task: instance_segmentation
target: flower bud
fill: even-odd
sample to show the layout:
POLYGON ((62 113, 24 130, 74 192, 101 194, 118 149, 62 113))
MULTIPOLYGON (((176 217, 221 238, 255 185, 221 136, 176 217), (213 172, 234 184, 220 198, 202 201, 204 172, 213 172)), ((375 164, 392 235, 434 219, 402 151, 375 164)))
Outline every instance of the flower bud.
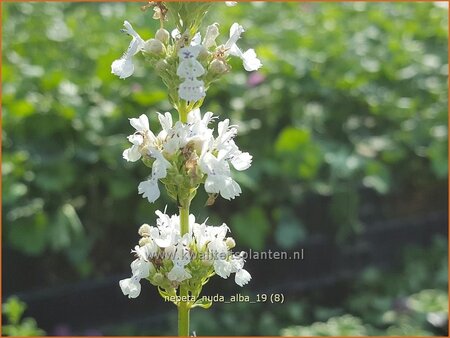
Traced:
POLYGON ((200 45, 199 49, 199 53, 197 59, 201 61, 201 60, 205 60, 208 56, 209 54, 207 49, 202 45, 200 45))
POLYGON ((158 29, 155 35, 155 38, 162 42, 164 44, 168 42, 170 36, 169 32, 165 29, 163 28, 159 28, 161 29, 158 29))
POLYGON ((161 73, 168 69, 168 64, 166 60, 165 59, 161 59, 156 63, 155 68, 158 73, 161 73))
POLYGON ((226 244, 229 249, 231 249, 235 247, 236 245, 235 241, 232 237, 228 237, 226 240, 226 244))
POLYGON ((164 276, 160 273, 158 272, 153 275, 153 282, 157 285, 161 284, 164 280, 164 276))
POLYGON ((203 266, 208 267, 212 266, 214 262, 214 260, 212 259, 205 259, 201 261, 203 266))
POLYGON ((219 34, 218 25, 219 24, 215 23, 207 27, 203 45, 208 49, 209 48, 215 45, 215 41, 219 34))
POLYGON ((217 74, 222 74, 228 71, 228 66, 221 60, 215 59, 210 63, 210 67, 209 68, 212 73, 217 74))
POLYGON ((141 247, 151 242, 150 238, 148 237, 144 237, 140 239, 139 242, 139 246, 141 246, 141 247))
POLYGON ((139 235, 143 237, 147 237, 150 236, 150 229, 151 229, 149 225, 148 224, 144 224, 139 228, 138 233, 139 235))
POLYGON ((160 40, 156 39, 148 39, 144 44, 144 51, 148 53, 148 54, 157 55, 161 56, 165 54, 165 48, 163 44, 160 40))

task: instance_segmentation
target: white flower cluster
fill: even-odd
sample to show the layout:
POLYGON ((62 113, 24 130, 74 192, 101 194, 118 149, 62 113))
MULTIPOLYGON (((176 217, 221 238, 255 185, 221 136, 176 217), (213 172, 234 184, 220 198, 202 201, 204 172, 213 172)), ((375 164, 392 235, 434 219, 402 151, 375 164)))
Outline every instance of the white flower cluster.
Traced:
POLYGON ((158 199, 160 195, 158 181, 165 178, 170 174, 188 178, 190 183, 195 172, 196 179, 194 185, 186 188, 196 188, 200 183, 204 183, 206 192, 210 194, 219 194, 224 198, 230 200, 241 194, 241 189, 239 185, 231 176, 230 164, 237 170, 242 171, 247 169, 251 166, 252 157, 249 153, 240 151, 233 139, 237 133, 236 126, 231 125, 228 119, 218 123, 217 136, 214 136, 214 130, 208 127, 209 123, 214 119, 212 113, 208 112, 202 117, 198 108, 188 114, 187 123, 182 123, 178 121, 174 124, 170 113, 158 114, 162 130, 156 135, 150 130, 148 118, 144 115, 130 119, 130 124, 135 128, 136 132, 127 138, 133 145, 123 152, 123 158, 133 162, 138 160, 142 157, 152 159, 152 173, 149 179, 139 184, 138 192, 151 203, 158 199))
POLYGON ((243 252, 237 255, 233 255, 230 250, 236 245, 232 237, 226 237, 229 228, 224 224, 220 226, 210 226, 205 223, 196 223, 193 215, 189 215, 189 232, 182 236, 180 234, 180 221, 177 215, 170 216, 159 211, 155 211, 158 217, 156 226, 142 225, 138 232, 142 237, 139 243, 132 252, 136 255, 136 259, 131 263, 132 277, 119 281, 122 292, 130 298, 136 298, 140 293, 141 288, 140 279, 147 279, 153 284, 166 290, 175 289, 182 283, 194 288, 203 283, 214 274, 226 279, 233 273, 235 274, 235 282, 240 286, 247 284, 251 278, 250 274, 243 268, 244 264, 243 252))
MULTIPOLYGON (((203 66, 197 59, 200 53, 212 55, 212 59, 209 65, 209 69, 213 69, 215 73, 224 73, 228 68, 226 60, 230 55, 238 57, 242 59, 245 70, 250 71, 258 70, 263 65, 257 57, 254 49, 249 49, 243 53, 236 43, 240 38, 245 29, 237 23, 233 24, 230 29, 230 36, 228 40, 224 45, 216 46, 216 39, 219 35, 218 23, 215 23, 207 27, 205 36, 202 43, 200 31, 192 38, 191 45, 181 48, 179 53, 180 61, 177 71, 177 74, 183 81, 178 89, 179 97, 187 101, 195 102, 202 98, 206 95, 203 81, 196 78, 206 73, 203 66)), ((181 33, 174 29, 172 36, 177 38, 181 38, 181 33)))
MULTIPOLYGON (((226 61, 229 56, 235 56, 242 59, 245 70, 250 71, 254 71, 258 69, 263 65, 257 57, 253 48, 243 52, 236 44, 245 30, 241 25, 235 23, 231 26, 229 39, 225 44, 217 46, 216 39, 219 35, 218 23, 215 23, 207 27, 204 39, 202 42, 200 31, 196 33, 191 40, 190 46, 183 46, 173 49, 178 53, 179 61, 176 75, 181 79, 181 83, 178 89, 179 97, 187 101, 196 102, 205 96, 205 86, 204 81, 198 78, 206 74, 205 67, 218 74, 226 72, 229 68, 226 61), (197 59, 201 53, 203 65, 197 59)), ((140 36, 132 27, 128 21, 124 21, 124 27, 123 32, 131 36, 132 40, 127 50, 122 57, 114 61, 111 66, 111 72, 123 79, 132 75, 134 71, 134 65, 132 59, 138 52, 142 52, 152 55, 158 55, 160 59, 167 58, 165 45, 167 45, 171 35, 174 46, 184 37, 176 28, 170 35, 165 29, 161 29, 155 34, 156 39, 151 39, 144 41, 140 36)))

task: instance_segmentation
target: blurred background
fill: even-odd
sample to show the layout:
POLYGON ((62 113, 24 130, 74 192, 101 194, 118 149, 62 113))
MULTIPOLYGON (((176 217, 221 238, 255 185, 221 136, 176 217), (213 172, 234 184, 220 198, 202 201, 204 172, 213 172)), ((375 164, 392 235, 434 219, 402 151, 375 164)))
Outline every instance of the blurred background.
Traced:
MULTIPOLYGON (((215 303, 210 310, 193 309, 191 328, 199 335, 447 335, 448 300, 447 243, 448 182, 447 129, 448 24, 446 3, 242 3, 234 7, 216 4, 205 19, 205 23, 220 22, 219 44, 226 41, 230 25, 236 21, 247 28, 239 45, 244 48, 255 48, 265 67, 249 75, 236 59, 231 73, 210 88, 202 111, 211 111, 240 125, 238 145, 255 156, 250 170, 234 175, 243 188, 243 196, 231 202, 219 198, 212 207, 204 208, 207 195, 199 193, 191 209, 201 220, 209 216, 211 224, 228 223, 240 249, 304 251, 303 261, 248 260, 246 266, 254 278, 244 289, 218 277, 211 279, 203 294, 284 294, 284 304, 215 303)), ((121 157, 131 130, 127 120, 145 112, 156 126, 156 112, 170 110, 163 84, 139 56, 135 58, 135 75, 123 81, 111 74, 110 65, 127 48, 130 38, 120 33, 124 19, 129 20, 144 39, 152 37, 158 26, 150 11, 141 12, 142 3, 2 3, 2 201, 3 333, 14 335, 176 335, 176 307, 162 301, 154 287, 143 284, 141 297, 131 300, 121 294, 118 281, 129 276, 130 250, 138 240, 137 229, 143 222, 154 223, 154 211, 168 205, 169 214, 178 211, 164 193, 155 205, 137 195, 137 185, 149 172, 142 165, 125 162, 121 157)))

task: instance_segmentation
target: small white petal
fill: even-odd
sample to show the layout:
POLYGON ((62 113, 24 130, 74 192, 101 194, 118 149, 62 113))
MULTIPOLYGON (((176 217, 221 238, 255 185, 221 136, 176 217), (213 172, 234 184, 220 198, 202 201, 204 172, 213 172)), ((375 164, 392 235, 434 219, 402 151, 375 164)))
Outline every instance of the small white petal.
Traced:
POLYGON ((233 7, 237 5, 237 2, 235 1, 225 1, 226 6, 231 7, 233 7))
POLYGON ((139 150, 139 147, 135 145, 133 145, 133 146, 123 151, 123 158, 128 161, 130 162, 134 162, 138 161, 141 157, 141 154, 139 150))
POLYGON ((203 81, 195 79, 191 80, 186 80, 182 83, 181 83, 178 91, 180 99, 181 98, 187 101, 195 102, 201 99, 206 95, 203 81))
POLYGON ((244 265, 244 261, 242 257, 233 257, 231 261, 232 268, 231 271, 233 273, 235 273, 239 271, 243 268, 244 265))
POLYGON ((172 29, 171 35, 174 40, 175 38, 175 40, 180 38, 181 37, 181 33, 180 32, 176 27, 173 31, 172 29))
POLYGON ((159 189, 157 180, 151 179, 140 183, 138 187, 138 193, 143 195, 143 198, 147 198, 150 203, 152 203, 158 199, 160 195, 160 191, 159 189))
POLYGON ((139 295, 141 290, 141 286, 139 282, 136 278, 132 277, 132 278, 125 279, 120 281, 119 282, 120 287, 124 295, 126 295, 130 298, 137 298, 139 295))
POLYGON ((153 264, 149 262, 147 262, 141 259, 135 259, 131 264, 131 268, 133 276, 139 279, 146 278, 149 276, 151 267, 153 271, 153 268, 154 270, 153 264))
POLYGON ((247 284, 251 279, 251 275, 244 269, 240 269, 235 275, 235 283, 242 287, 243 286, 247 284))
POLYGON ((159 151, 155 150, 151 149, 153 150, 150 150, 150 155, 156 159, 153 164, 152 167, 152 178, 156 180, 158 179, 165 178, 167 174, 167 170, 171 165, 164 157, 162 153, 159 151))
POLYGON ((136 130, 141 132, 145 132, 150 130, 148 117, 144 114, 143 114, 138 117, 140 118, 131 118, 129 119, 131 126, 136 129, 136 130))
POLYGON ((225 45, 225 49, 229 49, 234 45, 235 45, 237 41, 241 36, 241 34, 245 31, 243 27, 237 23, 234 23, 230 28, 230 37, 228 41, 227 41, 225 45))
POLYGON ((197 46, 201 44, 201 36, 200 32, 197 32, 194 36, 191 41, 191 46, 197 46))
POLYGON ((205 70, 203 66, 195 59, 188 59, 190 60, 181 61, 177 69, 177 75, 181 78, 196 78, 204 74, 205 70))
POLYGON ((231 163, 236 170, 242 171, 248 169, 251 165, 252 160, 252 156, 247 152, 241 152, 239 155, 235 156, 231 159, 231 163))
POLYGON ((123 26, 124 24, 125 30, 129 35, 130 35, 138 40, 142 40, 138 33, 134 30, 132 26, 129 22, 125 20, 123 26))
POLYGON ((167 112, 163 115, 160 113, 158 113, 158 118, 161 125, 164 131, 169 132, 173 125, 172 115, 168 112, 167 112))
POLYGON ((254 71, 259 69, 262 65, 261 61, 258 59, 254 50, 255 49, 250 49, 248 50, 242 54, 242 58, 245 71, 254 71))
POLYGON ((232 267, 231 263, 225 260, 217 260, 217 258, 214 262, 214 270, 216 273, 216 274, 225 279, 228 278, 231 273, 232 267))
POLYGON ((131 59, 125 59, 121 58, 112 62, 111 69, 111 73, 117 76, 119 76, 120 79, 124 79, 130 76, 134 73, 134 65, 131 59))
POLYGON ((143 144, 144 139, 142 135, 138 134, 134 134, 127 137, 129 141, 130 142, 134 144, 132 145, 136 145, 138 146, 143 144))
POLYGON ((223 254, 224 254, 228 251, 228 247, 227 247, 225 242, 221 239, 213 239, 208 245, 208 249, 211 250, 212 253, 223 254))
POLYGON ((201 48, 201 46, 189 46, 185 47, 179 49, 178 55, 180 59, 180 61, 183 61, 197 58, 200 52, 201 48))

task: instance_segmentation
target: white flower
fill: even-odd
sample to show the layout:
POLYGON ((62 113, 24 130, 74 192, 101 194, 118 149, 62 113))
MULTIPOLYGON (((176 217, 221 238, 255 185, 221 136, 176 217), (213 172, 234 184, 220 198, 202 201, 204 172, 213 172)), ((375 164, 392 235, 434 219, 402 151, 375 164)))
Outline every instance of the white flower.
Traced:
POLYGON ((132 75, 134 71, 134 65, 132 61, 132 57, 142 50, 144 42, 137 32, 133 29, 131 25, 128 21, 124 21, 124 26, 126 27, 122 31, 128 34, 133 38, 127 50, 121 58, 114 61, 111 66, 111 70, 112 74, 119 76, 119 78, 124 79, 132 75))
POLYGON ((156 138, 151 129, 150 131, 148 118, 144 113, 137 118, 133 118, 129 119, 131 125, 136 131, 133 135, 128 136, 128 140, 133 144, 130 148, 126 149, 123 153, 123 158, 128 161, 134 162, 139 160, 142 156, 148 152, 148 147, 156 142, 156 138))
MULTIPOLYGON (((138 193, 143 195, 143 197, 148 199, 151 204, 159 198, 160 194, 158 183, 159 179, 166 177, 167 173, 167 169, 172 165, 164 157, 161 150, 159 148, 162 141, 166 136, 167 134, 164 129, 156 137, 149 127, 149 121, 146 115, 142 114, 139 118, 133 118, 129 119, 131 125, 135 128, 136 132, 132 135, 128 136, 128 140, 134 145, 127 149, 123 153, 123 159, 134 162, 140 159, 143 155, 147 155, 155 159, 152 166, 152 174, 149 179, 140 183, 138 187, 138 193)), ((170 113, 166 113, 166 115, 160 117, 160 121, 168 130, 172 122, 170 113)))
POLYGON ((131 277, 131 278, 120 280, 119 285, 124 295, 126 295, 130 298, 137 298, 139 295, 141 291, 141 286, 138 278, 136 277, 131 277))
POLYGON ((154 270, 154 267, 152 263, 144 261, 144 260, 138 258, 138 259, 134 260, 131 264, 132 275, 140 279, 146 278, 148 277, 150 273, 150 269, 154 270))
POLYGON ((177 216, 170 217, 158 210, 155 212, 158 216, 157 223, 157 227, 152 227, 150 233, 151 236, 156 244, 161 248, 167 248, 171 246, 175 245, 179 237, 179 217, 177 216))
POLYGON ((219 193, 224 198, 229 200, 233 199, 241 194, 241 189, 237 182, 230 177, 231 173, 227 162, 222 158, 217 158, 212 154, 208 152, 203 155, 200 159, 200 166, 203 171, 208 175, 205 181, 205 188, 206 192, 215 194, 219 193))
POLYGON ((244 269, 240 269, 235 275, 235 283, 242 287, 243 286, 247 284, 251 279, 251 275, 244 269))
POLYGON ((178 53, 180 60, 179 65, 177 69, 177 75, 181 78, 196 78, 204 74, 205 70, 201 64, 196 58, 198 57, 200 50, 199 45, 190 46, 181 48, 178 53))
POLYGON ((237 2, 235 1, 225 1, 226 6, 231 7, 233 7, 237 5, 237 2))
POLYGON ((255 51, 252 49, 242 52, 235 42, 240 38, 241 34, 245 31, 243 27, 237 23, 234 23, 230 29, 230 37, 224 46, 225 51, 226 55, 230 54, 231 55, 236 56, 242 59, 245 70, 250 71, 254 71, 260 68, 262 65, 261 61, 257 57, 255 51))

